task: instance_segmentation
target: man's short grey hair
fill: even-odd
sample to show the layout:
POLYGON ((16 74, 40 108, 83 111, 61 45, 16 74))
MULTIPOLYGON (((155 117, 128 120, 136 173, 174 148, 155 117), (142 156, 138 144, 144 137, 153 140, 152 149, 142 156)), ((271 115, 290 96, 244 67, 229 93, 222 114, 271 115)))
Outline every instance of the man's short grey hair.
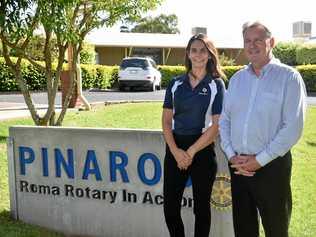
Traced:
POLYGON ((265 26, 262 22, 258 21, 252 21, 254 22, 249 21, 249 22, 244 23, 242 27, 242 31, 243 35, 244 36, 247 30, 251 28, 258 27, 264 29, 267 38, 271 38, 272 37, 272 33, 271 32, 266 25, 265 26))

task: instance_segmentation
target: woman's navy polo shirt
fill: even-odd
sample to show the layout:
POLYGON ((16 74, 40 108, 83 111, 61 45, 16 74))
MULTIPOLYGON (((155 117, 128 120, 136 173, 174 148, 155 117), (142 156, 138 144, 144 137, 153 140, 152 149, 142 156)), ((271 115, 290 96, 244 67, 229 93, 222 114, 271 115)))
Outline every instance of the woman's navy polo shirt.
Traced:
POLYGON ((203 133, 206 129, 212 125, 212 120, 210 116, 220 114, 222 110, 223 99, 225 91, 225 87, 223 82, 220 78, 214 79, 209 75, 206 75, 202 81, 193 89, 190 84, 188 75, 184 74, 173 79, 169 84, 166 90, 165 98, 163 108, 173 109, 173 114, 172 129, 174 133, 184 135, 194 135, 203 133))

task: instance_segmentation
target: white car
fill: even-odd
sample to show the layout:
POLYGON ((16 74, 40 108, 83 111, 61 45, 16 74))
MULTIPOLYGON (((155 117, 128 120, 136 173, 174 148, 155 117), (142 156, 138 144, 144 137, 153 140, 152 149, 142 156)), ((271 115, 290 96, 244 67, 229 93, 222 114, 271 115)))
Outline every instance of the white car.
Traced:
POLYGON ((149 58, 139 57, 129 57, 123 59, 119 69, 118 75, 119 89, 123 90, 126 88, 144 87, 149 89, 154 92, 156 89, 161 90, 161 73, 157 68, 156 64, 153 59, 149 58))

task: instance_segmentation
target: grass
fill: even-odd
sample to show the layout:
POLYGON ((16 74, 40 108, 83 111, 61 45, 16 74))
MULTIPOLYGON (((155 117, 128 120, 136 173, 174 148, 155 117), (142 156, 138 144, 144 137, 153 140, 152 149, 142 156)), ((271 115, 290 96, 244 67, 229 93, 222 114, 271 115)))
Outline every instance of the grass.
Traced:
MULTIPOLYGON (((308 111, 304 130, 304 134, 300 141, 292 150, 293 158, 292 186, 293 198, 293 210, 290 231, 290 237, 312 237, 316 236, 316 142, 316 107, 310 107, 308 111)), ((133 104, 124 104, 108 106, 103 109, 99 109, 95 111, 67 113, 63 126, 91 127, 130 128, 136 128, 157 129, 161 128, 161 103, 137 103, 133 104)), ((9 204, 8 181, 6 149, 6 138, 8 135, 8 127, 16 124, 33 125, 31 119, 15 119, 17 120, 0 121, 0 237, 58 237, 62 235, 37 227, 25 224, 21 222, 12 220, 9 215, 9 204)))

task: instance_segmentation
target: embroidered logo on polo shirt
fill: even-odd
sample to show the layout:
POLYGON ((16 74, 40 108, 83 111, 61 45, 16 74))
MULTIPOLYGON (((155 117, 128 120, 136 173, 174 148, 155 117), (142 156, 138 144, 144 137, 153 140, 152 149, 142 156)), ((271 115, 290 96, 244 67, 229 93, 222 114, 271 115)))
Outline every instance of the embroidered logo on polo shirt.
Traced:
POLYGON ((198 93, 201 95, 207 95, 207 88, 204 87, 201 92, 198 93))

